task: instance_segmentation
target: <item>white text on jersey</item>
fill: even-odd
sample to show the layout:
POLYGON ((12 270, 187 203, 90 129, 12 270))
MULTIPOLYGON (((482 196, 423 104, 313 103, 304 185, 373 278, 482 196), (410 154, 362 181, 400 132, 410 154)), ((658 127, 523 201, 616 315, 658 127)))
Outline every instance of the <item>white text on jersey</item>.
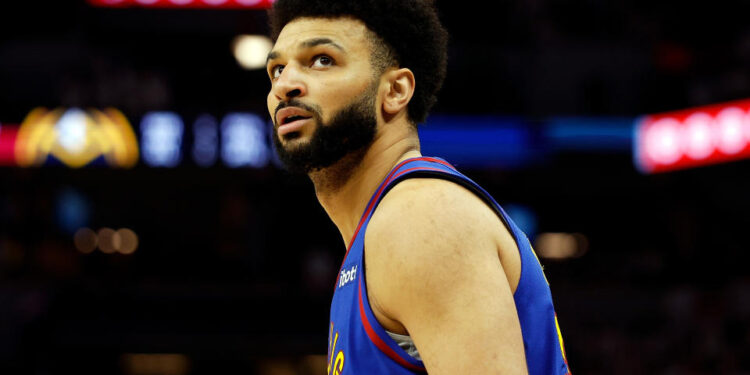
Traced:
POLYGON ((342 270, 339 279, 339 283, 338 287, 342 287, 348 283, 355 280, 357 271, 357 265, 354 266, 348 270, 342 270))

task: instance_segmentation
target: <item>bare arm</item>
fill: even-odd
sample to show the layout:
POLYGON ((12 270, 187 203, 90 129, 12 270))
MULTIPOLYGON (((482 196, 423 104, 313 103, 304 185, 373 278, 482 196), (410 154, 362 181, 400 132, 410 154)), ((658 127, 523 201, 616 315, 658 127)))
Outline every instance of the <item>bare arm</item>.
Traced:
POLYGON ((398 185, 383 201, 369 225, 366 240, 367 283, 372 306, 384 319, 402 325, 413 339, 430 374, 522 374, 527 372, 520 326, 510 285, 498 256, 497 231, 505 230, 493 212, 478 198, 460 186, 441 180, 408 180, 398 185))

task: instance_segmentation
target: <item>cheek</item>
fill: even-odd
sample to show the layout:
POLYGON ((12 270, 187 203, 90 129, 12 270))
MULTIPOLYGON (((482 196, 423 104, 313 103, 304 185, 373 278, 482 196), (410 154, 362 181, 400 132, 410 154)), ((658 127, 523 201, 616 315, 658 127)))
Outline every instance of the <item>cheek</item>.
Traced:
POLYGON ((370 86, 371 81, 363 79, 362 76, 354 75, 345 76, 335 81, 328 82, 319 86, 320 92, 326 95, 320 95, 318 104, 323 108, 323 121, 327 122, 335 114, 365 93, 370 86))
POLYGON ((273 119, 274 115, 275 109, 277 106, 279 101, 274 97, 276 96, 269 92, 268 96, 267 97, 267 106, 271 119, 275 121, 275 119, 273 119))

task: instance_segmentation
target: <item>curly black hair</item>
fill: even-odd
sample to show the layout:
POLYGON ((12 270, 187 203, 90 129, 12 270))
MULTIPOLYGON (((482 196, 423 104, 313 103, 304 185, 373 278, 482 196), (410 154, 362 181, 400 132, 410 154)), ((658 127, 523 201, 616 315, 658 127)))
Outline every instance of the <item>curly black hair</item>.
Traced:
POLYGON ((416 85, 414 94, 408 106, 409 119, 415 124, 424 122, 429 111, 437 99, 437 93, 442 85, 446 74, 448 34, 440 22, 432 0, 277 0, 269 12, 270 24, 273 40, 277 39, 280 32, 286 24, 298 18, 307 17, 335 18, 342 17, 353 17, 362 21, 374 35, 370 39, 374 41, 372 65, 381 73, 388 67, 392 66, 409 68, 415 76, 416 85))

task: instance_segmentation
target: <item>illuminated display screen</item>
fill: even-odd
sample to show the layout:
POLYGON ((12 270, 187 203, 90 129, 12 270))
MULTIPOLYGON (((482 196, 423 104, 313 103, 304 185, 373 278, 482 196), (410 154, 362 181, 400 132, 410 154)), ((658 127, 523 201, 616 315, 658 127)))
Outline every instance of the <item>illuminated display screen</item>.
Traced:
POLYGON ((21 166, 38 166, 47 163, 62 164, 72 168, 77 168, 101 162, 114 167, 132 167, 138 161, 138 148, 135 134, 128 121, 122 113, 115 109, 110 108, 103 111, 92 109, 85 111, 77 108, 49 110, 45 108, 36 108, 28 114, 18 130, 15 141, 14 152, 16 163, 21 166))
POLYGON ((193 158, 196 164, 202 167, 209 167, 215 164, 218 157, 219 149, 218 126, 216 119, 212 116, 207 114, 203 114, 196 119, 193 125, 193 148, 192 152, 193 158))
POLYGON ((256 115, 248 113, 234 113, 226 115, 221 124, 222 139, 221 156, 224 163, 228 166, 233 168, 247 166, 259 168, 267 165, 269 161, 271 152, 267 140, 265 123, 256 115))
POLYGON ((486 167, 515 167, 524 165, 531 161, 535 147, 530 132, 521 120, 515 118, 462 116, 454 115, 435 115, 429 117, 425 126, 419 128, 420 144, 423 154, 428 155, 438 155, 463 167, 481 168, 486 167))
POLYGON ((88 0, 88 3, 97 7, 106 7, 121 8, 134 7, 157 8, 208 8, 231 9, 265 9, 270 7, 274 1, 272 0, 88 0))
POLYGON ((145 115, 141 122, 141 142, 142 156, 145 163, 153 167, 175 167, 181 162, 182 156, 182 142, 184 130, 184 125, 182 120, 177 114, 170 112, 153 112, 145 115))
POLYGON ((636 128, 636 142, 634 150, 634 160, 639 169, 646 173, 654 173, 700 166, 742 159, 750 157, 750 100, 738 101, 673 112, 646 116, 640 120, 636 128))
POLYGON ((16 165, 15 154, 15 145, 18 127, 16 126, 5 124, 0 124, 0 166, 11 166, 16 165))
MULTIPOLYGON (((470 168, 519 167, 533 163, 549 152, 564 151, 628 152, 632 146, 635 165, 644 173, 654 173, 750 158, 750 99, 673 112, 645 116, 639 119, 627 118, 550 118, 541 126, 530 126, 524 119, 509 117, 434 115, 419 130, 422 150, 425 155, 437 155, 461 166, 470 168)), ((237 112, 218 118, 210 114, 202 114, 185 122, 178 113, 161 111, 147 113, 140 121, 140 142, 125 116, 113 107, 105 110, 68 108, 46 109, 37 107, 28 114, 21 125, 0 124, 0 166, 22 166, 61 165, 73 168, 95 165, 107 165, 113 167, 132 167, 141 156, 146 166, 171 168, 181 166, 186 158, 199 167, 225 166, 232 168, 264 168, 270 165, 283 169, 272 147, 270 122, 257 114, 237 112)))

